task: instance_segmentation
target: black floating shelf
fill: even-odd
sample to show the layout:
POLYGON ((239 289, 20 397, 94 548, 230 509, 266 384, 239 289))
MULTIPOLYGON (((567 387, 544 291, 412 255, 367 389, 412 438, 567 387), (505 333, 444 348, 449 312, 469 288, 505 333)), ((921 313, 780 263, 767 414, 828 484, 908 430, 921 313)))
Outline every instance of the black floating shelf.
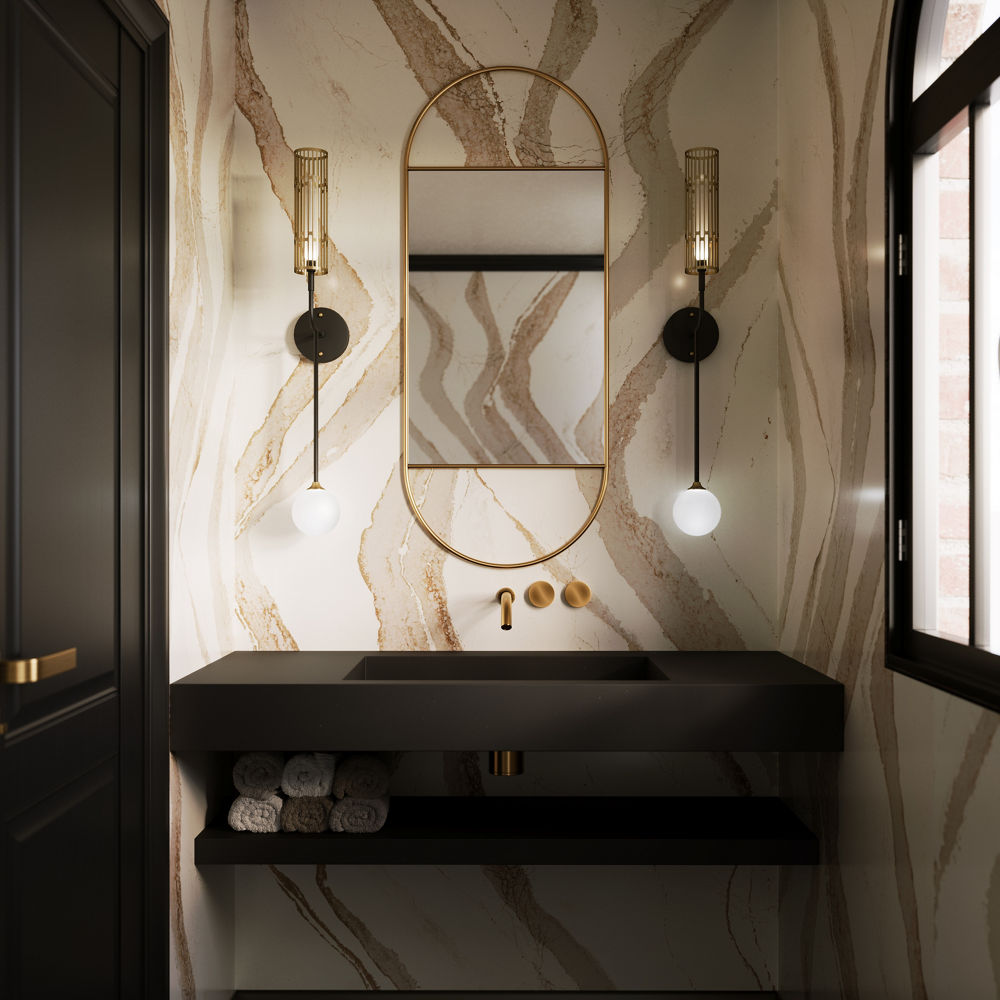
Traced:
POLYGON ((779 865, 817 864, 818 846, 816 838, 780 799, 764 797, 493 797, 397 797, 392 800, 386 827, 374 834, 258 834, 233 831, 223 824, 208 826, 195 840, 195 864, 399 864, 664 865, 779 865))

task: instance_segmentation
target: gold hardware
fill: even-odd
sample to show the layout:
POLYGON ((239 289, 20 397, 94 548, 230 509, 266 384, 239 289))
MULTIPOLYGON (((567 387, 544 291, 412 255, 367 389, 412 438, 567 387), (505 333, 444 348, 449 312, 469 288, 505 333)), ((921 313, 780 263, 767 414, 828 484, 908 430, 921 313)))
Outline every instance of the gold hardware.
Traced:
POLYGON ((40 680, 74 669, 77 665, 77 651, 75 647, 41 657, 0 661, 0 683, 15 684, 35 683, 40 680))
POLYGON ((566 585, 564 592, 564 596, 566 603, 575 608, 580 608, 586 606, 590 601, 592 597, 592 592, 590 587, 584 582, 578 580, 574 580, 566 585))
POLYGON ((491 751, 489 769, 490 775, 501 776, 516 776, 523 774, 524 764, 524 755, 522 751, 508 751, 491 751))
MULTIPOLYGON (((504 170, 521 171, 572 170, 591 171, 605 170, 605 165, 564 164, 554 167, 550 166, 520 165, 466 165, 409 165, 405 168, 409 171, 445 171, 450 170, 459 171, 500 171, 504 170)), ((528 72, 549 80, 571 93, 563 84, 541 72, 522 67, 493 67, 472 73, 453 82, 434 98, 435 101, 447 90, 472 76, 484 73, 502 70, 528 72)), ((591 120, 597 129, 596 120, 591 120)), ((582 104, 578 96, 574 95, 578 101, 582 104)))
POLYGON ((549 463, 543 464, 529 463, 408 463, 406 467, 409 470, 432 469, 526 469, 530 470, 573 469, 590 469, 603 470, 605 465, 598 463, 549 463))
MULTIPOLYGON (((493 568, 514 569, 538 564, 561 553, 579 539, 595 519, 603 501, 609 481, 609 439, 610 435, 609 398, 610 342, 609 333, 609 270, 610 240, 609 209, 609 154, 606 141, 596 117, 580 96, 563 82, 540 70, 515 66, 494 66, 472 71, 447 84, 424 106, 410 130, 404 153, 403 254, 402 282, 403 302, 403 322, 401 334, 402 372, 401 410, 403 486, 409 507, 425 532, 446 551, 473 564, 493 568), (603 463, 599 465, 563 465, 562 468, 600 468, 601 483, 589 514, 578 530, 566 541, 549 552, 519 562, 505 563, 479 559, 456 548, 433 529, 424 517, 410 484, 409 470, 421 468, 484 468, 488 466, 410 464, 408 454, 409 426, 409 395, 407 391, 409 304, 409 173, 415 170, 497 170, 602 170, 604 186, 604 265, 603 278, 604 294, 603 463), (553 84, 579 105, 593 126, 602 151, 603 165, 568 165, 560 167, 514 167, 410 165, 411 152, 420 124, 440 99, 454 87, 480 75, 504 71, 527 73, 553 84)), ((545 468, 549 466, 539 465, 529 468, 545 468)), ((515 465, 498 468, 519 468, 515 465)))
POLYGON ((512 604, 514 600, 514 591, 510 588, 503 588, 498 591, 496 596, 501 605, 501 630, 510 630, 512 626, 512 604))
POLYGON ((548 581, 536 581, 529 586, 527 593, 527 598, 530 604, 537 608, 544 608, 549 606, 553 602, 555 594, 553 586, 548 581))

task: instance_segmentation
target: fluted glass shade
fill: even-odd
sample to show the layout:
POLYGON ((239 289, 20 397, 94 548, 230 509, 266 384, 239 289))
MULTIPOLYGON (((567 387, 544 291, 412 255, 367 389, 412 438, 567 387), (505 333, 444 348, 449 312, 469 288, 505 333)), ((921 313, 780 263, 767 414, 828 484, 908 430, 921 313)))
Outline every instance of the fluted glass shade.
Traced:
POLYGON ((718 205, 719 183, 719 150, 711 147, 697 147, 685 151, 685 194, 686 216, 685 239, 686 248, 685 261, 685 273, 696 274, 701 269, 710 274, 718 273, 719 266, 719 212, 718 205))
POLYGON ((292 506, 292 521, 301 533, 312 536, 321 535, 333 529, 339 520, 340 510, 339 504, 334 496, 317 484, 313 484, 311 487, 297 495, 292 506))
POLYGON ((721 518, 721 505, 713 493, 697 484, 678 495, 673 506, 673 515, 675 523, 680 530, 689 535, 698 536, 707 534, 715 529, 721 518))
POLYGON ((326 274, 328 270, 327 229, 327 200, 328 153, 324 150, 313 148, 299 148, 294 151, 294 271, 302 275, 312 266, 317 274, 326 274))

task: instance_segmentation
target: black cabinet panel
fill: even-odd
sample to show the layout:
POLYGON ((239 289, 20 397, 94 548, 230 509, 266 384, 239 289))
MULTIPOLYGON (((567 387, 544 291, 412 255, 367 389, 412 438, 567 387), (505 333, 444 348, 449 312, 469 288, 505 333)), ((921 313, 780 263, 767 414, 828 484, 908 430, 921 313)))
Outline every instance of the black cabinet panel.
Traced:
POLYGON ((0 998, 165 998, 167 990, 165 513, 165 440, 167 23, 153 0, 8 0, 0 6, 0 190, 0 521, 0 658, 17 661, 75 647, 76 668, 29 683, 0 684, 0 998))
POLYGON ((23 691, 21 724, 79 697, 81 685, 91 680, 104 686, 117 684, 118 392, 119 292, 118 109, 80 71, 47 27, 34 17, 24 17, 21 50, 20 209, 21 277, 20 397, 21 467, 21 648, 38 655, 69 647, 78 648, 77 670, 23 691))
POLYGON ((116 984, 118 909, 117 761, 112 759, 23 813, 6 826, 5 867, 11 876, 3 895, 4 905, 18 914, 5 940, 10 996, 22 998, 105 998, 109 984, 116 984))

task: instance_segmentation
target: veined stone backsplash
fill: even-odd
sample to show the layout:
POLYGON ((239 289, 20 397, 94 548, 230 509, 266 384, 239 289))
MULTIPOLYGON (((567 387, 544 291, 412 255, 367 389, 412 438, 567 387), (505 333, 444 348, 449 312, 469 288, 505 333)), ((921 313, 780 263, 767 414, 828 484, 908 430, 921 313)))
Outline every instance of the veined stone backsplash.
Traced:
MULTIPOLYGON (((233 986, 322 988, 781 988, 814 997, 993 997, 1000 954, 993 741, 997 717, 886 671, 883 664, 883 90, 890 0, 433 0, 162 0, 172 22, 171 515, 171 674, 178 678, 232 649, 695 649, 780 648, 844 681, 850 705, 844 758, 782 762, 781 786, 816 820, 828 864, 780 874, 768 869, 259 868, 195 870, 190 851, 207 803, 199 761, 175 760, 173 771, 173 992, 180 998, 226 996, 233 986), (501 572, 449 557, 414 522, 399 479, 402 147, 420 107, 445 84, 470 70, 502 63, 540 68, 569 83, 592 108, 609 143, 611 184, 609 489, 597 521, 573 547, 539 566, 501 572), (668 314, 695 299, 695 280, 683 275, 683 150, 703 143, 721 148, 721 271, 708 280, 707 305, 720 324, 721 344, 702 369, 702 474, 723 503, 723 521, 710 538, 686 538, 662 515, 692 474, 692 372, 666 355, 658 334, 668 314), (289 521, 291 499, 311 481, 311 368, 295 355, 290 329, 306 305, 305 280, 292 273, 292 148, 314 144, 330 150, 331 273, 317 280, 317 301, 343 313, 353 333, 348 353, 320 371, 321 477, 343 504, 339 527, 318 541, 298 535, 289 521), (495 590, 548 578, 558 590, 574 576, 589 582, 596 598, 585 609, 516 607, 513 631, 499 632, 495 590)), ((623 755, 591 762, 590 786, 573 759, 540 761, 524 785, 534 795, 578 789, 748 794, 778 787, 776 758, 720 755, 623 755)), ((399 765, 407 787, 494 794, 477 755, 417 755, 399 765)), ((469 157, 486 155, 495 139, 487 117, 434 133, 469 157)))

